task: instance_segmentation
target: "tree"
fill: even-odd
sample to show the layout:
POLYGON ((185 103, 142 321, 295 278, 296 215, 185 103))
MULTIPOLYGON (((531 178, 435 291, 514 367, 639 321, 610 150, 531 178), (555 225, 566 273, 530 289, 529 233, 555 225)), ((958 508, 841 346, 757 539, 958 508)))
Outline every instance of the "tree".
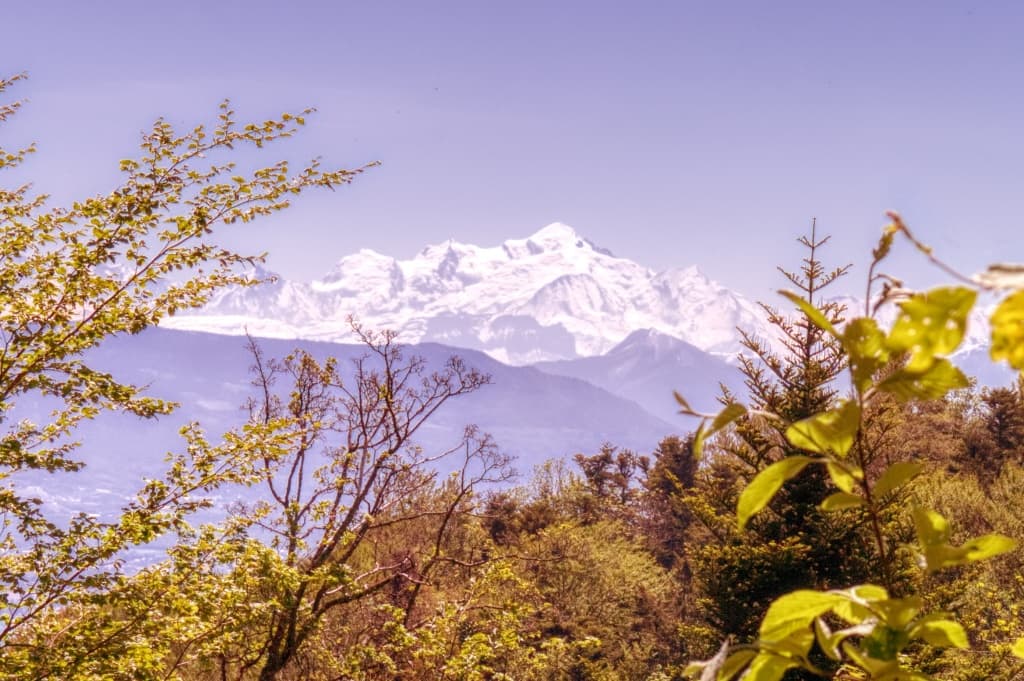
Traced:
MULTIPOLYGON (((736 533, 730 525, 740 486, 770 466, 788 458, 807 456, 807 449, 789 442, 784 435, 789 425, 834 406, 838 393, 834 381, 846 368, 843 344, 823 330, 810 313, 800 312, 793 318, 762 302, 762 307, 779 335, 782 350, 777 352, 769 341, 743 332, 743 344, 749 353, 739 357, 749 396, 749 413, 739 418, 731 435, 709 448, 713 459, 689 503, 710 534, 695 543, 695 575, 704 605, 703 616, 719 628, 720 636, 751 637, 771 600, 795 588, 826 587, 870 575, 870 546, 861 546, 862 523, 821 511, 819 505, 830 493, 827 474, 819 468, 804 468, 774 500, 769 513, 758 516, 746 533, 736 533)), ((830 238, 818 238, 814 221, 809 235, 798 240, 807 253, 798 272, 778 269, 798 291, 787 295, 818 313, 829 325, 841 324, 846 310, 841 304, 821 299, 822 291, 848 272, 849 265, 829 270, 820 261, 820 250, 830 238)), ((736 398, 726 392, 722 400, 730 404, 736 398)))
MULTIPOLYGON (((901 234, 930 259, 972 286, 1005 280, 1008 268, 1017 277, 1012 285, 1018 285, 1020 268, 993 266, 987 277, 976 280, 959 275, 919 242, 895 213, 876 247, 868 277, 867 316, 853 319, 840 329, 815 307, 793 295, 792 300, 821 330, 840 342, 848 358, 851 396, 821 412, 788 424, 784 433, 787 443, 807 453, 780 460, 759 472, 741 492, 736 507, 737 529, 742 532, 753 518, 771 506, 773 498, 808 467, 822 467, 836 490, 821 502, 820 509, 831 514, 856 510, 871 526, 883 584, 838 585, 829 589, 800 589, 776 598, 767 608, 752 645, 732 647, 728 640, 711 660, 690 667, 703 678, 725 681, 738 677, 777 681, 790 672, 832 677, 818 662, 823 658, 843 678, 928 679, 919 650, 970 647, 967 632, 953 614, 929 609, 928 579, 901 586, 893 578, 902 561, 880 520, 923 469, 921 464, 898 460, 876 474, 868 472, 876 453, 867 449, 865 418, 876 400, 893 399, 902 404, 935 400, 970 384, 948 358, 962 342, 977 295, 973 287, 951 286, 905 296, 892 328, 884 332, 870 314, 876 266, 889 254, 895 235, 901 234)), ((917 502, 909 507, 917 543, 909 548, 926 578, 938 572, 967 566, 1015 550, 1017 542, 1004 534, 990 533, 960 542, 946 516, 917 502)), ((992 314, 992 357, 1024 370, 1024 290, 1005 297, 992 314)), ((1024 639, 1000 641, 1002 661, 1024 657, 1024 639)), ((731 405, 712 421, 717 430, 748 412, 743 406, 731 405)), ((881 299, 894 293, 889 277, 881 299)), ((1024 666, 1016 662, 1015 677, 1024 666)))
MULTIPOLYGON (((202 306, 219 288, 256 284, 241 270, 261 259, 219 247, 214 237, 222 227, 266 217, 287 208, 293 197, 313 188, 331 188, 349 183, 363 170, 323 170, 316 161, 294 172, 286 161, 247 171, 236 167, 234 148, 261 148, 296 133, 308 111, 241 126, 226 101, 214 126, 200 125, 181 133, 162 119, 143 137, 140 158, 121 161, 122 183, 106 195, 87 198, 64 208, 53 208, 28 185, 0 189, 0 419, 7 428, 0 441, 0 514, 0 674, 71 677, 77 667, 127 643, 144 620, 142 616, 96 636, 97 622, 72 616, 77 607, 98 602, 124 588, 125 578, 119 558, 127 547, 146 543, 166 532, 184 528, 187 515, 204 504, 204 494, 224 482, 246 480, 255 472, 250 463, 255 452, 271 457, 279 441, 255 424, 233 441, 212 447, 196 427, 186 431, 187 451, 175 457, 163 480, 150 480, 116 520, 107 523, 82 513, 69 519, 49 518, 40 502, 20 492, 17 481, 24 472, 74 472, 83 465, 74 458, 76 425, 109 409, 149 418, 168 413, 174 407, 89 366, 83 353, 114 335, 138 333, 180 310, 202 306), (20 403, 45 399, 55 409, 47 423, 18 420, 20 403)), ((0 171, 18 167, 36 147, 0 150, 0 171)), ((19 112, 21 101, 0 105, 0 125, 19 112)), ((0 79, 0 94, 24 77, 0 79)))
MULTIPOLYGON (((414 630, 423 616, 417 607, 435 572, 451 565, 466 567, 482 565, 490 559, 474 543, 464 546, 453 540, 475 507, 474 492, 482 485, 501 482, 510 476, 507 457, 499 453, 490 438, 468 427, 461 441, 448 451, 426 454, 411 440, 424 423, 449 400, 473 392, 490 380, 454 356, 441 369, 431 372, 421 357, 405 359, 391 332, 372 334, 355 325, 354 329, 368 350, 345 372, 331 358, 321 364, 306 352, 297 352, 280 361, 268 360, 250 339, 257 398, 250 403, 251 420, 263 430, 282 423, 291 447, 279 457, 263 459, 258 474, 267 499, 238 509, 239 518, 252 524, 253 537, 268 539, 260 602, 251 609, 251 618, 234 625, 249 633, 240 649, 221 652, 222 667, 235 666, 240 678, 249 667, 259 669, 259 679, 273 680, 296 659, 330 613, 385 591, 402 614, 401 626, 414 630), (439 483, 437 466, 455 461, 452 475, 439 483), (278 393, 277 382, 286 379, 286 396, 278 393)), ((242 564, 240 578, 244 579, 249 566, 242 564)))
POLYGON ((686 497, 692 492, 697 480, 698 462, 693 453, 693 436, 683 439, 676 436, 668 436, 661 441, 653 454, 654 462, 647 472, 644 482, 644 532, 659 563, 666 568, 683 567, 683 578, 690 580, 689 567, 686 563, 686 537, 693 518, 692 510, 686 502, 686 497))

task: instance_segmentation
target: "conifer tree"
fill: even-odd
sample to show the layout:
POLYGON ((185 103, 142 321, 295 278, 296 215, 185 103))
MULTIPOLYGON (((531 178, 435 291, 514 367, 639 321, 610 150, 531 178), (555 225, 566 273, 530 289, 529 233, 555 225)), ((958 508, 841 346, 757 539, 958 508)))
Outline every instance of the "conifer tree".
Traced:
MULTIPOLYGON (((859 539, 863 529, 844 514, 826 514, 818 507, 831 492, 824 469, 806 467, 773 501, 770 513, 762 513, 741 534, 732 528, 737 491, 768 465, 787 457, 806 453, 786 441, 785 426, 828 409, 835 404, 839 390, 835 381, 846 367, 842 345, 801 312, 791 318, 770 304, 760 303, 778 335, 779 344, 741 331, 746 352, 740 357, 751 413, 738 420, 734 431, 709 448, 709 467, 690 503, 706 528, 712 529, 713 541, 696 543, 694 573, 702 592, 703 614, 722 636, 750 637, 769 603, 782 594, 798 588, 823 588, 862 580, 870 573, 868 549, 851 551, 849 546, 867 546, 859 539), (777 414, 785 420, 764 419, 759 413, 777 414)), ((815 220, 808 235, 797 240, 807 251, 798 270, 777 269, 796 290, 795 296, 820 310, 833 327, 842 324, 846 306, 821 298, 824 290, 849 271, 850 264, 830 269, 820 260, 820 251, 830 237, 818 237, 815 220)), ((733 402, 734 396, 725 391, 722 402, 733 402)))

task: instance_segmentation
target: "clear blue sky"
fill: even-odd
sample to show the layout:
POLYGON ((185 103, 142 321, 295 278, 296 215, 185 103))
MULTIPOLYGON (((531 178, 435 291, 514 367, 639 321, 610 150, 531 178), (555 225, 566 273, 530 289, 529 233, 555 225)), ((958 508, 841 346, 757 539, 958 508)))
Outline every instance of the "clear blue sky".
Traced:
MULTIPOLYGON (((993 260, 1024 260, 1024 4, 1013 2, 532 2, 285 2, 10 0, 2 8, 0 67, 6 73, 29 71, 31 80, 15 92, 31 100, 23 116, 0 132, 1 142, 36 140, 41 150, 29 168, 38 185, 62 199, 110 189, 117 159, 131 155, 140 132, 159 114, 184 125, 212 118, 218 100, 230 96, 241 114, 257 117, 312 104, 320 112, 302 137, 276 153, 294 157, 322 155, 328 163, 350 166, 377 159, 384 164, 339 193, 317 196, 268 224, 229 236, 232 245, 271 252, 270 266, 292 278, 313 279, 345 253, 365 246, 407 258, 425 244, 452 238, 488 245, 525 235, 554 220, 567 222, 599 244, 656 268, 697 264, 716 280, 760 298, 782 283, 773 270, 802 256, 793 242, 814 215, 834 239, 833 258, 863 262, 891 207, 900 210, 925 240, 967 271, 993 260)), ((903 257, 892 266, 919 286, 942 280, 916 257, 903 257)), ((862 267, 850 283, 861 289, 862 267)))

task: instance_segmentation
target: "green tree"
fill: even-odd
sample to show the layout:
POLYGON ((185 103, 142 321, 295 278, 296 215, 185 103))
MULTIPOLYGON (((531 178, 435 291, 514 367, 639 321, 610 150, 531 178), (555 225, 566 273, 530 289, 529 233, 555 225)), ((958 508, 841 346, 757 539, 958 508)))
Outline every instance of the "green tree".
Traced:
MULTIPOLYGON (((816 308, 794 295, 790 297, 817 326, 841 343, 848 358, 852 395, 830 408, 786 425, 785 441, 807 453, 782 459, 759 472, 741 492, 736 507, 737 527, 740 531, 772 504, 772 499, 807 467, 822 467, 836 490, 821 502, 821 510, 832 514, 855 509, 871 526, 883 584, 844 585, 826 590, 799 589, 773 600, 758 627, 754 644, 735 647, 726 642, 711 660, 690 667, 704 679, 756 678, 762 681, 777 681, 792 670, 819 676, 835 676, 818 662, 827 659, 839 678, 903 679, 924 681, 930 668, 920 651, 947 648, 967 649, 970 644, 966 630, 953 614, 929 608, 935 602, 928 590, 933 576, 1015 550, 1017 542, 1003 534, 991 533, 961 541, 944 515, 918 502, 909 507, 917 543, 908 547, 923 572, 923 580, 905 586, 903 593, 893 593, 894 575, 902 560, 893 537, 887 533, 881 522, 889 507, 906 499, 900 494, 923 470, 922 464, 898 460, 874 475, 867 469, 878 454, 868 449, 866 415, 877 400, 894 399, 902 404, 935 400, 970 384, 948 358, 961 344, 977 291, 961 286, 939 288, 903 297, 893 328, 884 332, 871 316, 852 319, 841 330, 816 308)), ((992 358, 1008 360, 1018 371, 1024 368, 1024 292, 1018 291, 1005 298, 992 314, 992 358)), ((896 214, 872 254, 867 299, 870 303, 876 267, 887 256, 898 233, 949 272, 954 272, 917 240, 896 214)), ((1024 657, 1024 639, 1000 641, 1002 660, 1024 657)), ((744 408, 732 405, 712 422, 716 429, 747 412, 744 408)), ((997 279, 1005 274, 1005 265, 988 273, 997 279)), ((893 286, 885 285, 882 300, 892 294, 893 286)))
MULTIPOLYGON (((205 504, 205 493, 225 482, 251 479, 254 458, 273 458, 280 439, 256 424, 220 446, 207 443, 198 427, 187 428, 185 452, 174 457, 164 478, 149 481, 118 518, 109 522, 82 513, 70 518, 48 517, 39 501, 19 490, 18 477, 28 471, 57 473, 78 471, 82 464, 74 458, 76 425, 107 410, 128 412, 148 419, 168 412, 174 407, 89 366, 83 353, 114 335, 137 333, 178 311, 203 305, 215 291, 230 285, 253 285, 241 269, 261 259, 220 247, 214 238, 223 226, 247 222, 285 210, 293 197, 313 188, 331 188, 351 182, 361 170, 324 170, 315 161, 294 171, 286 161, 255 169, 239 169, 233 149, 261 148, 297 132, 308 112, 241 126, 226 102, 214 126, 199 125, 182 133, 160 119, 142 139, 140 158, 121 161, 122 182, 110 192, 55 209, 29 185, 0 188, 0 421, 7 428, 0 439, 0 547, 0 675, 71 678, 87 667, 96 675, 115 674, 116 658, 144 669, 152 655, 132 637, 147 624, 144 611, 115 624, 73 614, 132 590, 119 560, 125 550, 170 531, 185 530, 187 515, 205 504), (37 423, 18 418, 20 404, 43 399, 54 408, 47 422, 37 423), (94 671, 106 659, 115 671, 94 671)), ((0 170, 16 169, 36 147, 0 150, 0 170)), ((0 125, 20 111, 21 101, 0 105, 0 125)), ((0 94, 24 77, 0 79, 0 94)))
MULTIPOLYGON (((714 530, 701 541, 695 541, 694 574, 704 606, 703 616, 724 636, 751 637, 768 606, 777 597, 796 588, 827 587, 863 578, 870 574, 871 548, 862 541, 863 525, 847 517, 823 512, 819 505, 831 492, 824 469, 804 468, 774 500, 769 513, 759 515, 746 532, 738 533, 730 526, 739 488, 768 467, 788 458, 806 456, 808 450, 785 439, 787 425, 835 406, 838 393, 834 380, 845 370, 845 353, 841 343, 823 330, 810 314, 800 312, 792 318, 770 305, 761 304, 779 335, 782 350, 776 352, 769 341, 744 332, 743 343, 748 352, 739 358, 749 396, 749 414, 738 419, 732 433, 709 448, 713 460, 689 502, 707 530, 714 530)), ((798 272, 778 269, 797 290, 796 296, 805 306, 812 307, 831 325, 842 323, 845 312, 843 305, 820 298, 827 287, 848 272, 849 265, 829 270, 820 261, 820 251, 829 238, 818 238, 814 222, 809 235, 798 240, 807 253, 798 272)), ((724 402, 736 399, 727 393, 724 402)))

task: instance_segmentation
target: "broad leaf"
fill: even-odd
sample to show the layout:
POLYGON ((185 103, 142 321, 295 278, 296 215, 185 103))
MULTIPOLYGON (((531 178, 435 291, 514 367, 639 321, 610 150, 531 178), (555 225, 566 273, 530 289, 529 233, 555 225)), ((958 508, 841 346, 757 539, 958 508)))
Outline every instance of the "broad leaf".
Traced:
POLYGON ((792 424, 786 431, 786 436, 790 443, 799 448, 818 453, 832 453, 843 457, 853 445, 860 423, 860 408, 854 400, 846 400, 836 409, 830 410, 792 424))
POLYGON ((893 395, 897 400, 904 402, 915 400, 929 400, 942 398, 951 390, 969 387, 969 382, 965 375, 945 358, 936 360, 924 371, 913 371, 906 367, 893 373, 879 384, 878 389, 893 395))
POLYGON ((969 648, 969 643, 965 630, 960 624, 954 621, 935 616, 934 618, 923 618, 910 632, 911 638, 921 638, 933 646, 942 647, 969 648))
POLYGON ((830 512, 848 509, 863 506, 865 502, 863 498, 855 494, 840 491, 833 494, 828 497, 821 503, 820 508, 824 511, 830 512))
POLYGON ((942 545, 948 542, 950 533, 948 521, 936 511, 921 507, 915 507, 912 512, 918 539, 922 547, 942 545))
POLYGON ((968 541, 961 548, 965 553, 966 560, 970 562, 984 560, 1014 550, 1018 544, 1016 540, 1004 535, 992 533, 968 541))
POLYGON ((863 474, 860 469, 847 462, 842 462, 830 460, 826 462, 827 470, 834 484, 842 491, 848 493, 853 493, 858 480, 863 479, 863 474))
POLYGON ((796 662, 790 659, 776 655, 762 652, 754 658, 743 677, 743 681, 780 681, 787 670, 798 666, 796 662))
POLYGON ((736 420, 744 415, 747 411, 745 407, 738 403, 732 402, 725 406, 713 420, 709 432, 713 433, 721 430, 736 420))
POLYGON ((885 336, 873 318, 864 317, 851 320, 844 329, 842 341, 848 356, 853 376, 853 380, 858 390, 863 391, 869 387, 875 373, 889 361, 890 354, 885 344, 885 336))
POLYGON ((715 681, 732 679, 740 673, 757 654, 755 650, 744 649, 732 653, 722 664, 715 681))
POLYGON ((774 601, 769 607, 760 626, 759 639, 772 642, 779 641, 798 631, 809 630, 814 619, 829 611, 846 600, 842 594, 831 592, 822 592, 810 590, 798 590, 782 596, 774 601))
POLYGON ((880 498, 885 496, 906 483, 918 475, 924 468, 923 464, 912 462, 897 462, 888 467, 883 473, 873 487, 872 491, 875 496, 880 498))
POLYGON ((794 477, 814 459, 804 456, 790 456, 772 464, 758 473, 742 492, 738 501, 737 510, 738 527, 742 530, 749 519, 768 504, 781 487, 784 482, 794 477))
POLYGON ((694 435, 693 453, 695 458, 699 460, 702 455, 704 443, 708 437, 721 430, 739 418, 746 414, 747 410, 743 405, 734 402, 725 406, 713 419, 710 427, 706 427, 706 421, 701 423, 698 427, 694 435))
POLYGON ((907 368, 913 371, 925 370, 935 357, 949 354, 957 348, 965 335, 968 317, 978 295, 974 290, 962 287, 943 287, 916 294, 900 304, 901 312, 888 335, 887 344, 890 349, 897 352, 910 352, 911 358, 907 368))
POLYGON ((1019 291, 1004 299, 997 307, 991 317, 991 345, 990 350, 991 358, 995 361, 1005 360, 1014 368, 1020 371, 1024 371, 1024 291, 1019 291))

